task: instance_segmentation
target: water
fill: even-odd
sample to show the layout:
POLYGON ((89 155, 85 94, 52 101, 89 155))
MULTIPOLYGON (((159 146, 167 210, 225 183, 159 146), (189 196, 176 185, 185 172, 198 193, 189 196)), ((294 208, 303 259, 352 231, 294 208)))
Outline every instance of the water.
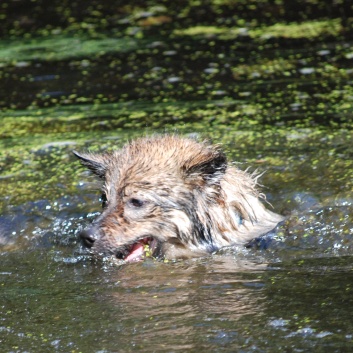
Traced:
POLYGON ((352 75, 353 71, 351 5, 349 1, 338 4, 288 1, 280 2, 215 1, 200 5, 196 2, 129 4, 75 1, 63 10, 59 1, 54 0, 51 7, 40 1, 25 5, 6 1, 2 5, 0 52, 0 294, 0 343, 2 352, 175 352, 179 351, 254 352, 339 352, 352 350, 353 330, 350 308, 352 304, 353 190, 352 75), (165 131, 210 137, 215 143, 222 143, 230 159, 238 162, 240 168, 267 172, 260 178, 268 200, 276 211, 289 217, 274 238, 254 244, 251 248, 228 249, 209 257, 186 261, 163 263, 152 260, 120 266, 107 262, 95 261, 82 255, 76 234, 100 213, 99 184, 81 168, 72 153, 73 149, 98 151, 116 149, 132 137, 165 131))
POLYGON ((163 264, 150 261, 117 268, 97 266, 83 262, 74 263, 59 257, 57 251, 46 253, 38 252, 33 253, 9 254, 2 256, 1 274, 2 290, 2 350, 7 351, 31 351, 37 348, 44 352, 91 351, 99 352, 134 351, 195 351, 201 349, 208 351, 235 351, 256 352, 291 349, 330 352, 338 346, 337 350, 352 348, 352 328, 349 308, 352 303, 352 259, 348 257, 317 259, 306 261, 285 262, 267 267, 262 263, 253 262, 244 254, 240 260, 230 254, 182 263, 163 264))

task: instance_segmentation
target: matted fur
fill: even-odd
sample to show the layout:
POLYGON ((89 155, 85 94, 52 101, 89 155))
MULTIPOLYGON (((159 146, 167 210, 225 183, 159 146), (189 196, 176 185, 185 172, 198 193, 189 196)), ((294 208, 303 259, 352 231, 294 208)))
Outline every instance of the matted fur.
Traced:
POLYGON ((257 178, 227 163, 226 156, 218 146, 175 135, 162 135, 137 139, 127 144, 120 150, 103 154, 80 154, 74 152, 81 162, 103 180, 103 211, 88 230, 80 233, 84 243, 91 248, 93 253, 105 255, 111 254, 123 259, 127 258, 135 244, 152 243, 153 256, 161 258, 172 259, 206 255, 226 246, 246 244, 251 240, 272 230, 284 218, 266 209, 260 201, 261 195, 256 188, 257 178))

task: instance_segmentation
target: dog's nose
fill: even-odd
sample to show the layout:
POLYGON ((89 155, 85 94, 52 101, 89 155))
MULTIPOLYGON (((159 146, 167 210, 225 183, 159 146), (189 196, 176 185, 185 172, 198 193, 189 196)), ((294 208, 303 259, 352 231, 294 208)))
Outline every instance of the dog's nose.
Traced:
POLYGON ((79 236, 82 242, 86 247, 91 248, 94 244, 94 243, 97 239, 97 237, 93 229, 91 228, 83 230, 79 234, 79 236))

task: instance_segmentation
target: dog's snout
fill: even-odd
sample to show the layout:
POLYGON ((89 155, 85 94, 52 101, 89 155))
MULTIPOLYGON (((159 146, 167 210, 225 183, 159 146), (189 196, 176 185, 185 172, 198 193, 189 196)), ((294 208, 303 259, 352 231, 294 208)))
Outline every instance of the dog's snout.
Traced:
POLYGON ((82 242, 86 247, 90 248, 95 244, 93 243, 97 240, 97 236, 96 234, 92 228, 91 228, 83 230, 79 234, 79 236, 82 242))

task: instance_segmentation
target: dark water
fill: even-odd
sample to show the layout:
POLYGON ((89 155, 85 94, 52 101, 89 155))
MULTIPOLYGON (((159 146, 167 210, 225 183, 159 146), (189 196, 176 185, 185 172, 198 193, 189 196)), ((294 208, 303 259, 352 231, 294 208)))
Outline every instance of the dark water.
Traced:
POLYGON ((353 9, 350 1, 204 1, 152 2, 86 1, 5 1, 0 4, 0 344, 1 352, 199 352, 349 352, 353 350, 352 291, 353 249, 353 134, 352 127, 353 105, 353 9), (166 131, 210 137, 214 142, 222 143, 230 159, 239 162, 241 168, 266 172, 261 179, 268 200, 278 212, 289 218, 266 250, 260 245, 247 249, 230 249, 204 259, 164 263, 152 260, 120 266, 105 262, 95 262, 82 256, 76 234, 99 214, 99 186, 74 160, 72 149, 98 151, 117 148, 132 137, 166 131))

